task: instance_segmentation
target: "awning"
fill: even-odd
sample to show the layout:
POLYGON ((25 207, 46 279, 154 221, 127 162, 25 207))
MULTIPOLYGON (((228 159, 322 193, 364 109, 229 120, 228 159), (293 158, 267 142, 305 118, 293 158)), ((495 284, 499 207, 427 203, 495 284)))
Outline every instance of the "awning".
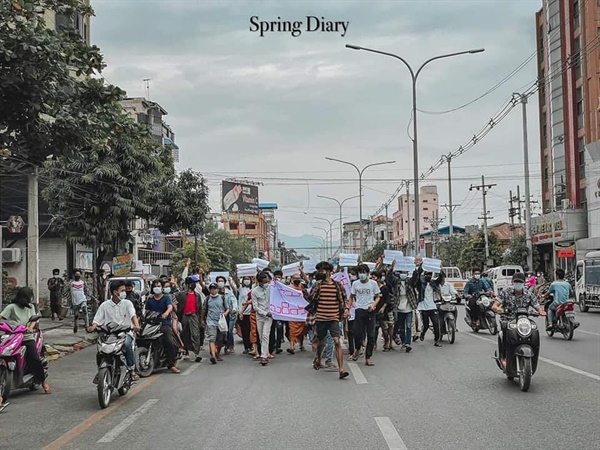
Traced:
POLYGON ((175 142, 170 139, 166 137, 163 137, 163 145, 168 145, 172 146, 176 149, 179 150, 179 148, 175 143, 175 142))

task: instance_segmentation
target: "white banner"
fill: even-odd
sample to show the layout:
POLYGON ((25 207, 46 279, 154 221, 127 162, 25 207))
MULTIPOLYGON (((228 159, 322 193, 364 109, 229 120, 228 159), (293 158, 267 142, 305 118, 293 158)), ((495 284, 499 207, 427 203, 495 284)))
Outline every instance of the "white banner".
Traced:
POLYGON ((340 253, 340 256, 338 265, 341 267, 352 267, 357 265, 358 263, 358 254, 346 254, 340 253))
POLYGON ((302 262, 303 266, 303 270, 305 274, 310 274, 316 271, 316 266, 317 262, 312 260, 306 260, 302 262))
POLYGON ((209 278, 210 282, 216 282, 216 278, 219 276, 223 276, 225 279, 227 285, 230 276, 229 272, 228 272, 222 271, 224 272, 210 272, 209 274, 209 278))
POLYGON ((402 257, 397 260, 395 265, 394 268, 395 271, 405 271, 410 273, 414 271, 415 269, 415 264, 414 257, 402 257))
POLYGON ((383 263, 387 265, 388 265, 392 264, 395 259, 398 263, 398 260, 404 256, 402 251, 388 250, 384 250, 384 258, 383 263))
POLYGON ((269 265, 269 261, 257 258, 255 258, 251 261, 254 265, 255 263, 259 269, 262 270, 268 267, 269 265))
POLYGON ((441 260, 432 258, 428 258, 424 257, 423 260, 422 269, 426 272, 439 273, 441 272, 442 262, 441 260))
POLYGON ((300 272, 300 262, 296 262, 282 267, 283 276, 291 276, 295 274, 300 272))
POLYGON ((372 272, 374 271, 376 267, 376 263, 370 262, 364 262, 364 264, 368 266, 370 271, 372 272))
POLYGON ((305 322, 307 314, 305 308, 308 304, 303 295, 302 291, 294 289, 276 280, 271 286, 270 293, 270 310, 274 320, 278 320, 300 322, 305 322))
POLYGON ((258 269, 256 264, 239 264, 235 267, 237 267, 237 274, 239 278, 246 276, 254 277, 257 275, 257 271, 258 269))

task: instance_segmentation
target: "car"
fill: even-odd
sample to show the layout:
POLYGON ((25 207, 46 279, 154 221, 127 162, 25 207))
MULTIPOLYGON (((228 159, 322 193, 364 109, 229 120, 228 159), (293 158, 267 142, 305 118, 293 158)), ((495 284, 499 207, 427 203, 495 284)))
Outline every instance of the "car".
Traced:
POLYGON ((443 267, 442 269, 445 275, 445 280, 453 285, 458 294, 456 301, 459 303, 461 302, 464 289, 466 282, 459 268, 457 267, 443 267))

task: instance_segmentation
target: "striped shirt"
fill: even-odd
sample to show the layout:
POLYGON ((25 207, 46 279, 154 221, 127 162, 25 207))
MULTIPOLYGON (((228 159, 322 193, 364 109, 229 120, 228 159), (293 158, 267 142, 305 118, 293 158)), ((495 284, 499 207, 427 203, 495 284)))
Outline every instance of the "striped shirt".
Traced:
POLYGON ((339 303, 337 288, 335 283, 328 284, 323 282, 320 287, 316 318, 317 321, 340 321, 340 301, 339 303))

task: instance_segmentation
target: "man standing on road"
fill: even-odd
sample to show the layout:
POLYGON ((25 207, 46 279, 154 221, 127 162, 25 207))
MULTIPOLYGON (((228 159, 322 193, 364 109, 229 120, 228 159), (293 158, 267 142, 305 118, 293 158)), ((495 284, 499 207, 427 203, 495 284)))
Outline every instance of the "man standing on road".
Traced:
POLYGON ((313 361, 313 368, 318 371, 321 367, 321 359, 327 334, 329 333, 334 342, 336 357, 338 363, 339 379, 346 379, 350 374, 344 370, 342 348, 340 339, 341 333, 339 322, 348 317, 349 308, 346 304, 346 295, 343 286, 338 282, 332 279, 333 266, 328 261, 321 261, 316 267, 321 279, 317 281, 310 293, 310 307, 315 313, 315 322, 317 338, 317 343, 316 356, 313 361))
POLYGON ((64 320, 63 319, 62 314, 62 294, 65 283, 63 279, 60 276, 60 270, 57 268, 53 270, 53 277, 49 279, 47 284, 50 292, 50 303, 52 318, 53 322, 55 319, 55 314, 60 321, 64 320))
POLYGON ((78 328, 79 313, 81 308, 85 315, 84 320, 87 327, 88 323, 87 298, 87 289, 84 280, 82 280, 81 271, 77 270, 74 273, 74 279, 70 281, 69 285, 70 287, 72 308, 74 315, 74 323, 73 332, 77 334, 78 328))
POLYGON ((260 342, 260 361, 263 366, 268 365, 269 353, 269 343, 272 324, 273 320, 270 310, 270 276, 265 272, 260 272, 257 277, 258 286, 252 290, 252 304, 253 308, 256 313, 257 329, 258 335, 260 342))
POLYGON ((441 284, 444 280, 445 276, 442 271, 435 280, 432 279, 433 273, 424 271, 422 276, 416 280, 414 287, 416 288, 418 297, 418 309, 421 313, 423 324, 422 330, 420 336, 422 342, 429 327, 429 320, 433 323, 435 343, 435 347, 442 347, 438 309, 435 302, 436 298, 441 299, 441 284))
POLYGON ((352 284, 351 291, 350 307, 356 303, 356 307, 354 324, 355 342, 355 352, 352 358, 353 361, 357 361, 359 357, 361 348, 366 334, 367 340, 367 345, 365 355, 365 365, 370 366, 374 365, 371 359, 373 354, 376 338, 376 312, 380 297, 380 289, 376 281, 369 279, 370 268, 365 264, 358 265, 358 273, 359 279, 352 284))

